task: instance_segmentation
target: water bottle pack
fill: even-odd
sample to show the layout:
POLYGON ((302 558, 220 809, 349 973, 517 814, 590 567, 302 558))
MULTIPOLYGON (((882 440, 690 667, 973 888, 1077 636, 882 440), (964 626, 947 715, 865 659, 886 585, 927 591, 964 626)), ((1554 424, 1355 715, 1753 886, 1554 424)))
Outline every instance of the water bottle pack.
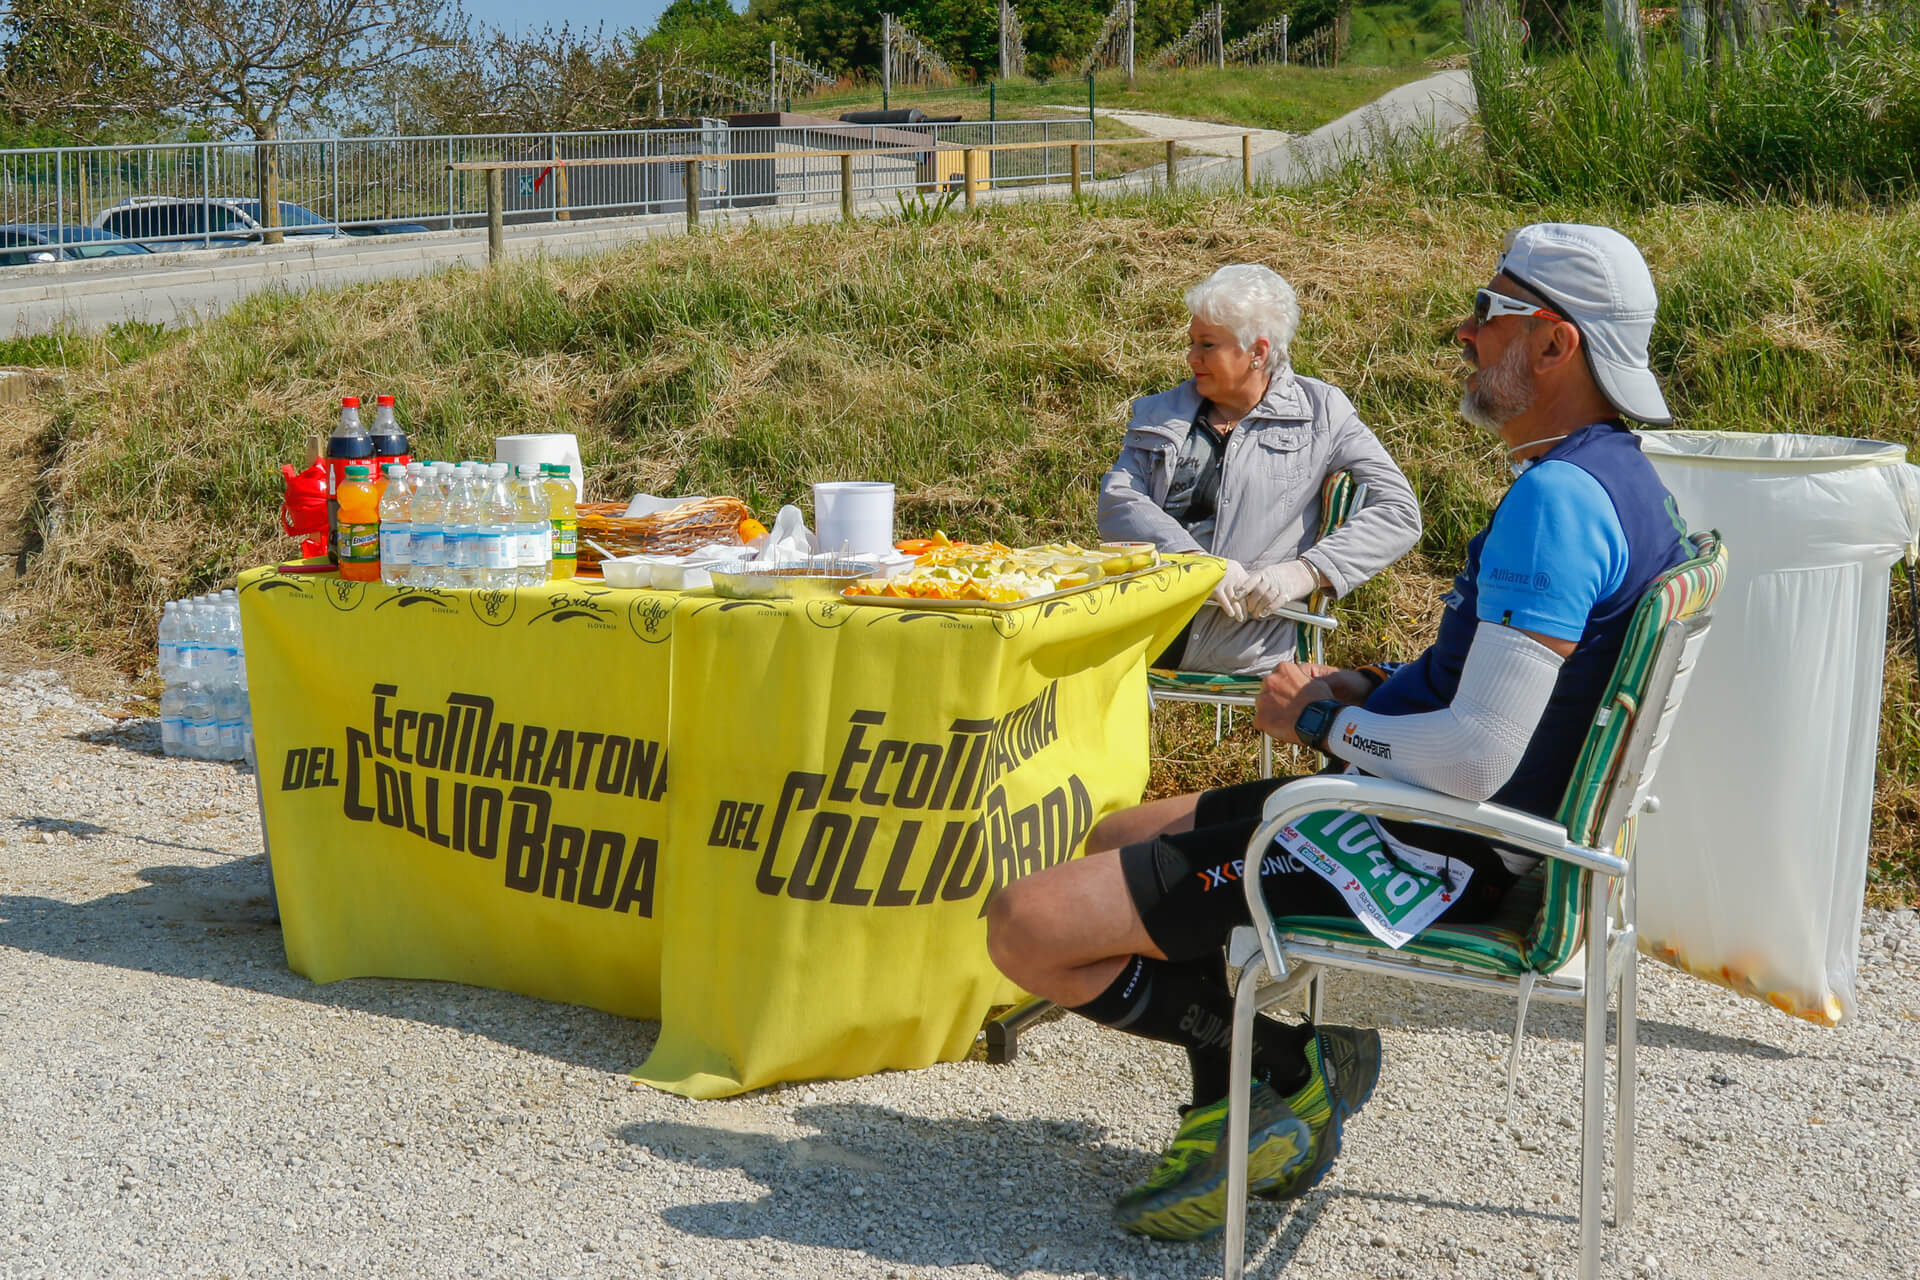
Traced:
POLYGON ((166 755, 209 760, 253 760, 253 739, 244 653, 236 592, 231 591, 170 602, 165 606, 159 628, 159 669, 165 684, 161 702, 162 747, 166 755))
POLYGON ((565 479, 540 466, 471 462, 419 462, 387 465, 379 508, 380 579, 388 586, 497 589, 540 585, 559 575, 556 553, 562 540, 570 553, 573 524, 570 505, 563 521, 552 488, 571 489, 565 479))

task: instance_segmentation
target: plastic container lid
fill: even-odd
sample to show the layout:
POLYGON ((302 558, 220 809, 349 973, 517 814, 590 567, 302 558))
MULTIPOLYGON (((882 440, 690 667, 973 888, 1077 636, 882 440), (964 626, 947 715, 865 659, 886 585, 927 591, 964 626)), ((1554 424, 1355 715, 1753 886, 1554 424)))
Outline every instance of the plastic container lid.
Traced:
POLYGON ((393 395, 384 394, 376 396, 376 406, 392 406, 396 403, 393 395))
POLYGON ((341 403, 342 407, 347 407, 358 408, 361 402, 358 397, 352 396, 347 396, 342 398, 341 403))
POLYGON ((370 469, 364 465, 356 464, 346 467, 346 478, 350 481, 364 481, 370 479, 370 469))

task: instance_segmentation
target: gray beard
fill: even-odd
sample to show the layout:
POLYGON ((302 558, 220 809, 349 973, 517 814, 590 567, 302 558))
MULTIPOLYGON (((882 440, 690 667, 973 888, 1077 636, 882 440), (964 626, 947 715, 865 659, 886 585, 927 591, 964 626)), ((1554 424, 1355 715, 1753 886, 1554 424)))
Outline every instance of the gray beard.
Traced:
POLYGON ((1460 415, 1474 425, 1496 435, 1507 422, 1532 408, 1536 399, 1536 392, 1526 366, 1526 350, 1524 344, 1514 343, 1493 367, 1481 367, 1477 385, 1464 389, 1458 408, 1460 415))

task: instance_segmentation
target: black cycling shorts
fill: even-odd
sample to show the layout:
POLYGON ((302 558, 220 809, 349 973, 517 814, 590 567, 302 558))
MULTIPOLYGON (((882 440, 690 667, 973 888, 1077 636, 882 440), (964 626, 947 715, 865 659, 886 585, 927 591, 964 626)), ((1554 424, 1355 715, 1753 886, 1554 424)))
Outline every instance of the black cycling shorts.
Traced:
MULTIPOLYGON (((1130 896, 1156 946, 1172 961, 1195 959, 1221 948, 1233 928, 1251 923, 1239 870, 1251 838, 1261 823, 1263 803, 1272 792, 1296 778, 1276 777, 1205 791, 1199 796, 1193 829, 1122 847, 1119 858, 1130 896)), ((1466 890, 1441 916, 1451 923, 1473 923, 1491 918, 1514 879, 1486 840, 1465 833, 1389 821, 1382 825, 1409 846, 1455 858, 1474 869, 1466 890)), ((1335 885, 1289 858, 1264 860, 1261 888, 1273 916, 1353 916, 1335 885)))

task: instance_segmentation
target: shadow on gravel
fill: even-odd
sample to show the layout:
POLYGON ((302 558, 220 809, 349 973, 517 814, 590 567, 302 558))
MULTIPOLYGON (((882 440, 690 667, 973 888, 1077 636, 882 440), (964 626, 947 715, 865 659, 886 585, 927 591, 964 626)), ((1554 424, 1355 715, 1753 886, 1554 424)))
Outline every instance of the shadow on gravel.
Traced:
MULTIPOLYGON (((114 748, 135 754, 159 757, 164 756, 157 719, 133 718, 106 728, 65 735, 69 741, 89 745, 114 748)), ((208 766, 224 767, 231 771, 251 775, 252 767, 243 760, 208 760, 197 762, 208 766)))
MULTIPOLYGON (((664 1222, 691 1235, 720 1240, 769 1239, 796 1245, 846 1250, 910 1266, 982 1265, 1009 1277, 1036 1269, 1171 1280, 1220 1274, 1221 1244, 1166 1244, 1124 1234, 1109 1218, 1113 1198, 1146 1173, 1158 1154, 1112 1140, 1100 1127, 1078 1122, 993 1118, 927 1119, 868 1103, 804 1105, 793 1110, 793 1120, 818 1132, 801 1138, 763 1131, 751 1120, 743 1127, 727 1127, 737 1117, 716 1111, 713 1125, 645 1122, 620 1129, 619 1139, 690 1166, 736 1168, 769 1189, 756 1200, 673 1205, 660 1211, 664 1222)), ((1250 1205, 1251 1245, 1272 1236, 1251 1275, 1278 1274, 1295 1254, 1327 1199, 1318 1191, 1289 1212, 1261 1202, 1250 1205)))
MULTIPOLYGON (((1330 1021, 1350 1021, 1384 1028, 1460 1029, 1491 1033, 1504 1042, 1512 1035, 1515 1006, 1511 998, 1494 998, 1469 992, 1426 988, 1411 996, 1408 984, 1342 976, 1330 988, 1330 1003, 1337 993, 1338 1016, 1329 1015, 1330 1021)), ((1675 1049, 1783 1061, 1808 1059, 1811 1055, 1750 1038, 1733 1036, 1642 1016, 1637 1023, 1637 1044, 1643 1049, 1675 1049)), ((1580 1043, 1584 1037, 1583 1014, 1576 1005, 1536 1002, 1530 1009, 1526 1026, 1527 1036, 1580 1043)), ((1608 1041, 1613 1042, 1613 1028, 1610 1019, 1608 1041)), ((1643 958, 1642 972, 1652 965, 1643 958)), ((1646 998, 1643 984, 1641 1001, 1644 1010, 1646 998)))
POLYGON ((636 1021, 590 1009, 449 982, 367 978, 317 985, 287 969, 281 935, 268 893, 263 855, 206 867, 160 865, 138 871, 143 887, 76 904, 39 896, 0 893, 0 946, 69 960, 209 982, 316 1005, 404 1019, 466 1032, 535 1054, 596 1071, 624 1074, 646 1058, 658 1033, 657 1023, 636 1021))

